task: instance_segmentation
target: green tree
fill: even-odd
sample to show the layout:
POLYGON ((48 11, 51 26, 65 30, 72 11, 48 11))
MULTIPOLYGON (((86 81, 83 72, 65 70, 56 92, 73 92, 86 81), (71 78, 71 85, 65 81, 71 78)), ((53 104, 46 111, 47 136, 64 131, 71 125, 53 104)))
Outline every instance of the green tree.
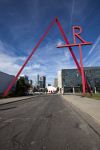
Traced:
POLYGON ((33 92, 37 92, 38 91, 36 87, 34 87, 33 90, 33 92))
POLYGON ((16 95, 18 96, 22 96, 27 94, 25 93, 27 93, 29 88, 29 84, 26 84, 25 82, 25 78, 23 77, 19 77, 21 78, 17 81, 16 88, 16 95))
POLYGON ((80 84, 80 92, 82 92, 82 84, 80 84))
POLYGON ((59 92, 59 87, 57 87, 57 92, 59 92))

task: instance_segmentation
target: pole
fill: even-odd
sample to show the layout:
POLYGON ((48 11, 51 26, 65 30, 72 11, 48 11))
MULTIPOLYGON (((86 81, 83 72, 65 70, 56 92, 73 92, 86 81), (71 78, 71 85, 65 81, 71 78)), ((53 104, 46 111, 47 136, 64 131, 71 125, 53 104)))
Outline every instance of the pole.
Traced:
POLYGON ((82 85, 83 93, 82 93, 84 97, 85 91, 85 79, 84 70, 82 58, 82 48, 81 44, 79 44, 79 48, 80 56, 80 64, 81 68, 82 80, 82 85))

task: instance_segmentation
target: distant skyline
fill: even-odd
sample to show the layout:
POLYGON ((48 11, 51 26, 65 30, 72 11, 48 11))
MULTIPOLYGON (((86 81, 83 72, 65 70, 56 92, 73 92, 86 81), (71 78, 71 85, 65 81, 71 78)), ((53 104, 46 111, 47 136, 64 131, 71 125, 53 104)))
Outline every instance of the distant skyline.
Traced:
MULTIPOLYGON (((100 66, 100 0, 61 0, 63 1, 57 0, 29 0, 31 1, 25 0, 0 0, 0 71, 2 71, 9 74, 16 75, 21 66, 36 44, 52 20, 57 16, 58 17, 70 43, 73 43, 72 30, 72 25, 77 25, 82 26, 83 30, 83 34, 82 35, 85 40, 93 43, 93 45, 84 47, 83 50, 83 60, 84 66, 100 66)), ((68 48, 56 49, 56 45, 60 43, 64 44, 63 38, 61 36, 57 26, 55 24, 45 39, 37 50, 34 55, 25 68, 22 73, 29 76, 29 78, 35 81, 37 73, 38 74, 47 76, 47 82, 53 83, 54 79, 57 75, 57 71, 61 69, 76 68, 76 66, 69 52, 68 48)), ((74 51, 78 60, 79 60, 79 53, 78 48, 73 48, 74 51)))

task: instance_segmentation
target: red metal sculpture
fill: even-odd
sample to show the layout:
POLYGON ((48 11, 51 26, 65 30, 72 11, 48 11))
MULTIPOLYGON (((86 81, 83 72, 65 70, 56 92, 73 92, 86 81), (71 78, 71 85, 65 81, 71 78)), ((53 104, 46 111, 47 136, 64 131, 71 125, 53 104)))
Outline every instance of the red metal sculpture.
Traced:
MULTIPOLYGON (((93 43, 89 42, 86 42, 80 35, 82 32, 82 28, 79 26, 74 26, 72 27, 73 33, 74 44, 70 44, 60 45, 56 47, 59 48, 69 47, 69 48, 74 46, 78 46, 79 47, 80 57, 80 68, 81 66, 80 70, 81 68, 82 83, 83 95, 84 95, 86 91, 87 85, 84 73, 84 70, 82 58, 82 46, 85 45, 89 45, 93 43), (76 40, 77 37, 81 42, 82 43, 77 43, 76 40), (77 29, 78 32, 76 32, 77 29)), ((90 88, 89 90, 91 90, 90 88)), ((88 87, 89 89, 89 86, 88 87)))
POLYGON ((39 46, 48 33, 51 28, 54 24, 55 23, 56 23, 60 31, 62 36, 63 36, 64 40, 65 41, 67 45, 63 45, 59 47, 66 47, 66 46, 68 47, 71 54, 73 58, 80 73, 82 77, 82 84, 84 88, 83 89, 83 95, 85 92, 85 84, 87 89, 88 88, 90 92, 90 88, 88 84, 84 75, 84 71, 82 61, 82 53, 81 46, 84 45, 91 44, 91 43, 84 41, 80 36, 81 30, 83 30, 79 27, 77 27, 80 31, 79 33, 75 32, 76 27, 73 27, 74 44, 75 45, 70 45, 70 44, 67 38, 61 25, 58 19, 59 18, 55 18, 51 23, 43 35, 40 39, 39 41, 33 49, 31 53, 26 60, 23 65, 20 69, 16 76, 15 77, 9 85, 3 95, 5 97, 8 93, 16 81, 17 81, 18 77, 19 76, 26 65, 31 58, 33 54, 34 54, 36 50, 39 46), (72 46, 79 46, 80 50, 80 55, 81 67, 79 64, 72 49, 72 46), (76 42, 76 37, 81 40, 82 43, 78 44, 76 42))

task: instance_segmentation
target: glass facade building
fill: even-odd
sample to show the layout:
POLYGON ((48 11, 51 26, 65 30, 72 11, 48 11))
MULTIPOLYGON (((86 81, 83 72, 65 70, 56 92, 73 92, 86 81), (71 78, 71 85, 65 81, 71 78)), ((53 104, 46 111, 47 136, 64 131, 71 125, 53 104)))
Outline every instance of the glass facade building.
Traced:
POLYGON ((40 79, 40 88, 45 88, 46 86, 46 77, 45 76, 41 76, 40 79))
MULTIPOLYGON (((61 72, 61 78, 62 82, 61 83, 61 87, 59 88, 62 88, 66 87, 64 88, 73 87, 80 87, 82 84, 82 82, 80 74, 78 70, 76 69, 62 69, 61 72)), ((98 90, 99 92, 100 90, 100 67, 85 67, 84 70, 85 75, 88 82, 88 83, 93 90, 95 86, 98 90)))

